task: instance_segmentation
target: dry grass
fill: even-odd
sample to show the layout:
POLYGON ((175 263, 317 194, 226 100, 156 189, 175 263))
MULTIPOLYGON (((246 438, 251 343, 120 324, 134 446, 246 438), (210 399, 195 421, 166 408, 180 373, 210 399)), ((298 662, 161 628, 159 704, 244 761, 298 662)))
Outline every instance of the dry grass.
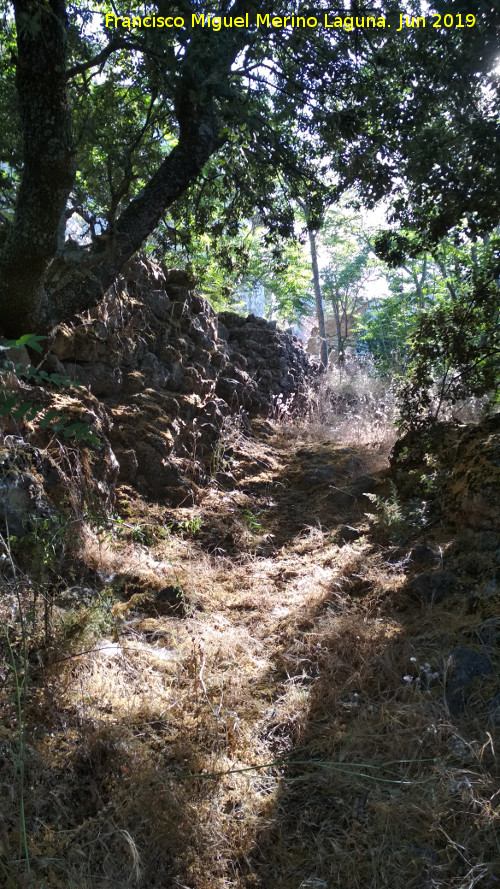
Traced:
MULTIPOLYGON (((302 428, 292 445, 291 433, 263 441, 239 435, 229 479, 209 489, 197 508, 176 511, 176 529, 147 546, 132 539, 103 538, 87 527, 81 538, 80 556, 107 594, 73 610, 54 605, 52 639, 48 645, 36 620, 28 626, 29 674, 26 714, 26 819, 34 885, 43 889, 108 889, 133 885, 155 889, 318 889, 382 887, 417 889, 492 887, 500 881, 498 830, 499 804, 495 727, 484 721, 484 706, 492 690, 483 682, 474 707, 458 722, 450 717, 443 699, 446 651, 483 626, 485 614, 467 615, 464 598, 425 608, 407 601, 402 563, 389 560, 388 548, 373 541, 358 478, 375 478, 384 461, 379 448, 367 448, 368 432, 355 449, 323 427, 320 442, 302 428), (133 607, 118 616, 111 603, 131 601, 139 589, 154 594, 172 582, 181 586, 187 603, 183 616, 133 607), (345 544, 338 533, 345 522, 359 529, 360 538, 345 544), (430 684, 421 678, 436 673, 430 684)), ((9 789, 4 814, 3 865, 13 887, 29 885, 19 847, 18 791, 14 759, 19 736, 7 655, 4 650, 2 697, 6 718, 1 737, 3 790, 9 789)), ((163 508, 136 500, 128 493, 127 522, 134 527, 173 525, 163 508)), ((5 575, 4 622, 15 626, 20 579, 5 575)), ((32 588, 24 584, 20 604, 34 615, 32 588)))
POLYGON ((352 362, 341 368, 337 366, 329 367, 317 390, 310 390, 309 407, 305 417, 294 418, 283 413, 277 432, 290 436, 290 441, 299 439, 304 442, 321 440, 330 434, 338 444, 364 446, 385 455, 395 442, 396 434, 393 425, 396 417, 395 394, 392 384, 376 375, 371 366, 352 362))

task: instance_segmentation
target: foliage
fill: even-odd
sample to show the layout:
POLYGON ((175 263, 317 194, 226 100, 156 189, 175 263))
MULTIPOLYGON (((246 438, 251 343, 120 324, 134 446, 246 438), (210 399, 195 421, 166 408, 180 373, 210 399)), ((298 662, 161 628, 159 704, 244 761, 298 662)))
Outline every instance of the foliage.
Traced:
POLYGON ((262 291, 263 311, 268 318, 276 317, 287 324, 296 321, 310 313, 310 274, 302 246, 298 240, 292 238, 277 245, 267 242, 265 229, 256 218, 248 222, 242 221, 225 231, 220 219, 225 207, 214 204, 212 224, 207 223, 204 231, 194 236, 197 226, 193 217, 189 217, 192 228, 174 249, 171 239, 175 236, 161 225, 153 240, 152 253, 156 259, 173 266, 185 265, 194 272, 198 286, 217 310, 230 307, 236 311, 245 310, 245 298, 251 297, 255 291, 262 291))
POLYGON ((390 267, 387 273, 391 293, 389 297, 371 303, 359 326, 360 336, 370 350, 379 371, 389 376, 395 374, 399 382, 400 425, 402 429, 425 425, 437 419, 441 412, 472 396, 479 398, 496 394, 499 379, 498 320, 499 299, 498 288, 499 259, 498 235, 472 240, 459 228, 427 253, 421 249, 421 256, 413 259, 419 239, 414 234, 402 231, 385 232, 377 240, 377 251, 383 253, 390 267))
POLYGON ((422 314, 411 343, 411 361, 408 376, 399 391, 400 425, 402 429, 425 426, 437 419, 444 406, 453 405, 470 396, 497 395, 500 379, 500 290, 498 284, 500 269, 500 239, 494 236, 479 250, 477 245, 470 245, 467 251, 462 250, 455 257, 455 274, 452 290, 453 298, 438 301, 430 310, 422 314))
POLYGON ((248 528, 253 534, 257 534, 263 531, 263 527, 259 519, 260 515, 262 514, 263 510, 257 510, 256 512, 252 512, 252 511, 248 509, 244 511, 243 516, 244 521, 248 528))
POLYGON ((412 535, 422 530, 429 522, 429 517, 432 505, 432 498, 428 497, 421 498, 417 496, 404 502, 396 486, 391 481, 391 488, 388 496, 382 496, 370 493, 364 495, 375 505, 376 513, 365 513, 372 524, 374 531, 379 532, 381 536, 396 544, 401 544, 410 539, 412 535))
MULTIPOLYGON (((401 256, 399 268, 386 268, 385 276, 389 286, 389 294, 383 298, 369 301, 366 310, 358 325, 357 331, 361 341, 365 344, 373 358, 380 373, 389 376, 394 374, 401 376, 405 374, 409 362, 411 337, 415 331, 421 312, 436 300, 438 281, 436 267, 431 268, 429 257, 424 253, 423 258, 415 259, 401 256)), ((443 290, 441 275, 441 290, 443 290)))
MULTIPOLYGON (((482 0, 474 9, 475 21, 472 27, 444 27, 443 15, 451 15, 455 26, 459 15, 470 13, 470 5, 463 0, 435 0, 431 9, 442 16, 440 22, 434 16, 431 40, 428 26, 407 28, 402 39, 385 41, 383 45, 372 44, 372 53, 360 62, 357 76, 351 78, 351 105, 338 114, 336 128, 331 127, 331 115, 339 99, 325 85, 317 99, 324 118, 324 135, 338 155, 339 187, 356 186, 370 207, 390 193, 392 220, 405 229, 420 233, 419 246, 430 247, 460 224, 470 237, 488 233, 498 224, 500 203, 497 171, 499 82, 495 69, 497 54, 498 5, 490 0, 482 0)), ((416 17, 426 12, 420 2, 406 3, 406 11, 416 17)))
MULTIPOLYGON (((0 146, 2 231, 0 235, 0 283, 4 329, 9 336, 18 336, 22 322, 41 332, 70 314, 92 307, 116 278, 124 264, 164 221, 164 235, 176 247, 203 234, 237 236, 239 223, 257 213, 275 247, 294 234, 295 200, 307 200, 312 224, 319 228, 326 203, 354 183, 370 205, 383 196, 393 196, 393 216, 424 233, 425 241, 435 241, 465 216, 469 231, 488 231, 498 219, 495 170, 497 84, 491 74, 495 24, 494 5, 484 1, 476 11, 474 28, 408 29, 403 40, 396 30, 401 8, 394 0, 387 0, 384 11, 391 28, 255 27, 255 12, 242 4, 207 4, 202 14, 251 15, 249 28, 210 28, 190 24, 200 5, 184 0, 177 7, 186 23, 172 28, 121 28, 114 17, 163 11, 162 5, 104 1, 98 13, 83 0, 66 7, 64 0, 41 3, 13 0, 14 18, 5 16, 7 42, 0 69, 0 117, 14 106, 19 119, 2 127, 0 146), (65 242, 64 217, 76 239, 65 242)), ((287 16, 297 11, 287 0, 259 5, 259 15, 287 16)), ((331 9, 322 1, 315 10, 319 23, 331 9)), ((415 15, 428 7, 413 0, 405 5, 415 15)), ((445 9, 463 13, 463 0, 452 0, 445 9)))
POLYGON ((45 582, 47 578, 53 576, 65 544, 67 529, 67 518, 59 512, 55 512, 48 517, 40 516, 33 516, 29 518, 27 532, 20 538, 11 537, 13 548, 17 554, 23 554, 23 564, 29 564, 30 573, 40 582, 45 582))
POLYGON ((366 286, 374 275, 377 262, 372 252, 371 233, 364 223, 360 215, 346 208, 338 206, 329 210, 326 216, 321 234, 321 244, 328 257, 328 262, 322 273, 322 294, 329 304, 329 310, 333 315, 336 327, 335 342, 331 344, 336 351, 337 362, 342 365, 345 361, 347 344, 352 334, 355 318, 365 301, 366 286))

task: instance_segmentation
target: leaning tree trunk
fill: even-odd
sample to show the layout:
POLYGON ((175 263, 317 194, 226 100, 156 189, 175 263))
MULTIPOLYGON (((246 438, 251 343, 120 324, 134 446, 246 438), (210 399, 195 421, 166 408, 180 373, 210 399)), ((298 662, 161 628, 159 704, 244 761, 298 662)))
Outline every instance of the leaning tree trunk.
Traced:
POLYGON ((50 328, 63 318, 91 307, 101 298, 119 274, 124 264, 142 245, 145 240, 157 226, 167 208, 184 193, 199 175, 205 163, 222 144, 218 135, 219 123, 209 107, 193 115, 193 119, 182 124, 179 141, 141 192, 125 209, 103 244, 98 243, 80 263, 73 261, 54 264, 56 280, 51 280, 50 269, 48 276, 50 295, 43 323, 45 329, 50 328))
POLYGON ((320 358, 322 367, 326 368, 328 364, 328 352, 327 345, 325 321, 318 265, 315 233, 312 228, 308 228, 313 276, 313 281, 316 309, 316 313, 320 342, 320 358))
MULTIPOLYGON (((200 47, 194 43, 191 51, 197 60, 197 69, 187 57, 179 76, 174 110, 179 124, 179 141, 137 197, 126 207, 107 237, 69 257, 57 253, 61 221, 74 180, 75 155, 72 139, 72 119, 67 86, 67 21, 65 0, 14 0, 18 47, 16 83, 23 134, 23 170, 12 227, 0 255, 0 332, 12 338, 25 333, 46 333, 63 319, 94 306, 118 276, 124 264, 141 246, 158 224, 166 209, 185 192, 200 174, 207 161, 225 142, 215 100, 207 92, 207 71, 213 70, 215 79, 226 77, 239 50, 243 32, 221 33, 218 47, 211 46, 205 69, 200 60, 200 47)), ((242 5, 243 0, 236 0, 235 9, 242 5)))

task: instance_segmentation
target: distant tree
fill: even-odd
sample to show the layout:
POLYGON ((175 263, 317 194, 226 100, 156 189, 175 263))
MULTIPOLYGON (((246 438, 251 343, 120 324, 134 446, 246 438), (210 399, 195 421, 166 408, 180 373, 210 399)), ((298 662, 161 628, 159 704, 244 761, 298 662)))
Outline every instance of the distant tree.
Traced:
POLYGON ((500 387, 500 235, 484 238, 483 243, 464 243, 448 251, 449 262, 442 270, 449 273, 441 279, 439 294, 429 309, 420 314, 410 345, 409 368, 399 392, 400 424, 404 428, 413 428, 426 425, 438 418, 443 408, 449 408, 471 396, 487 396, 498 403, 500 387))
POLYGON ((326 368, 328 364, 328 348, 325 321, 323 298, 319 270, 317 244, 317 233, 311 222, 308 222, 307 227, 310 249, 314 295, 315 299, 316 319, 318 327, 318 332, 320 348, 320 360, 322 368, 326 368))
POLYGON ((366 301, 366 288, 369 281, 374 275, 377 261, 373 253, 371 241, 371 233, 363 223, 361 216, 344 206, 335 206, 326 214, 322 234, 322 248, 327 257, 327 263, 322 271, 323 293, 335 322, 335 343, 336 359, 339 364, 344 364, 346 347, 356 325, 356 315, 366 301))
POLYGON ((471 241, 459 229, 438 244, 431 253, 416 259, 404 254, 415 251, 415 239, 403 232, 385 232, 381 239, 385 255, 390 257, 393 268, 387 270, 391 296, 371 303, 360 324, 360 334, 370 349, 378 369, 399 379, 399 399, 401 424, 405 429, 425 425, 437 418, 442 410, 470 396, 497 395, 500 380, 500 233, 471 241))
POLYGON ((407 257, 403 266, 395 268, 383 266, 390 293, 386 297, 368 301, 366 311, 359 325, 358 334, 369 350, 379 371, 390 376, 404 374, 409 364, 411 347, 411 337, 415 332, 421 313, 432 305, 443 288, 444 280, 436 264, 432 262, 428 254, 424 253, 421 259, 407 257))

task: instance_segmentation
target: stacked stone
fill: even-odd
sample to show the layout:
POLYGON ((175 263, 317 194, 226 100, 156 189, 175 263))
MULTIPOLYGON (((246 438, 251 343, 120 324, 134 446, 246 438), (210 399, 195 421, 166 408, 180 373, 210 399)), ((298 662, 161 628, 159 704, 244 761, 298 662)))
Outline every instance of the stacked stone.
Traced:
POLYGON ((308 388, 318 373, 318 367, 306 354, 297 338, 278 331, 276 324, 250 315, 247 319, 230 312, 216 313, 207 301, 194 290, 186 272, 163 269, 144 258, 135 258, 101 303, 86 317, 57 329, 51 346, 47 369, 67 375, 84 384, 108 411, 112 424, 109 439, 120 466, 120 481, 137 487, 144 494, 171 498, 181 501, 186 492, 182 460, 206 465, 216 446, 224 419, 242 412, 251 417, 270 415, 277 398, 296 410, 304 403, 308 388))

